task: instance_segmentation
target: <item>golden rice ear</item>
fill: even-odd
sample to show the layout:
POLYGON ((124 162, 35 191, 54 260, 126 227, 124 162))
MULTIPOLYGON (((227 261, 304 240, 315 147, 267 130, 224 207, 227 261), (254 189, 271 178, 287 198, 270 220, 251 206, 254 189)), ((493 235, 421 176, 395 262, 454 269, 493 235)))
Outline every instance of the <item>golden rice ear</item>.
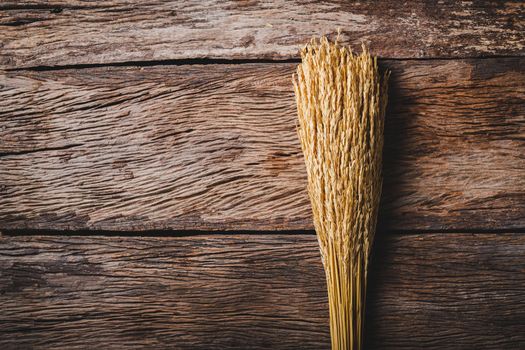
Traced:
POLYGON ((305 160, 308 178, 308 191, 311 202, 314 222, 326 275, 329 300, 332 349, 361 349, 362 344, 368 262, 375 231, 382 181, 381 173, 385 106, 387 101, 387 80, 390 73, 380 74, 376 58, 371 57, 367 47, 363 43, 361 55, 354 55, 350 49, 328 41, 325 36, 318 41, 313 39, 301 51, 302 62, 297 68, 297 74, 293 77, 298 113, 298 125, 297 130, 305 160))

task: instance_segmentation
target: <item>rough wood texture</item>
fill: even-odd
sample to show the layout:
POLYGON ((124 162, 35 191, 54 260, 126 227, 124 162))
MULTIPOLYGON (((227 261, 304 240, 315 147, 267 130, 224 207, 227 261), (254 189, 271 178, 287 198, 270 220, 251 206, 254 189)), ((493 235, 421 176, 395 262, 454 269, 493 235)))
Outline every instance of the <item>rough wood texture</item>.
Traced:
POLYGON ((427 57, 468 57, 494 55, 523 55, 525 51, 525 4, 521 1, 438 1, 406 1, 401 5, 395 1, 356 2, 351 1, 307 2, 274 1, 270 2, 246 1, 81 1, 25 1, 3 1, 0 7, 0 67, 8 68, 44 65, 45 66, 195 58, 253 58, 280 59, 298 57, 298 48, 314 35, 333 33, 341 27, 344 41, 358 47, 362 41, 370 43, 372 52, 383 57, 400 58, 427 57))
MULTIPOLYGON (((329 347, 328 318, 325 283, 316 240, 313 235, 209 235, 173 238, 93 237, 0 237, 0 344, 2 349, 21 348, 86 348, 159 347, 185 349, 321 349, 329 347)), ((522 306, 525 295, 525 234, 416 234, 412 235, 390 235, 379 240, 372 266, 367 322, 367 343, 369 349, 475 349, 518 349, 525 343, 525 310, 522 306)))
MULTIPOLYGON (((0 77, 0 194, 0 229, 32 228, 45 229, 101 229, 110 230, 165 229, 263 230, 312 228, 303 161, 295 129, 296 113, 291 81, 294 64, 245 64, 241 65, 177 66, 138 68, 106 68, 36 72, 8 72, 0 77)), ((525 58, 479 60, 383 62, 393 70, 390 109, 387 114, 383 208, 379 225, 389 229, 508 229, 525 227, 524 129, 525 123, 525 58)))

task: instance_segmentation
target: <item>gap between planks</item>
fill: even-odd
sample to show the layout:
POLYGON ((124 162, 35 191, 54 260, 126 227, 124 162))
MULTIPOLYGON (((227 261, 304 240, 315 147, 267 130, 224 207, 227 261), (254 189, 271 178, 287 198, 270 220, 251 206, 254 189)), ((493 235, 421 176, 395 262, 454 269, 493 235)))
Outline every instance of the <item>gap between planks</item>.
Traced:
MULTIPOLYGON (((70 70, 75 70, 110 67, 128 67, 133 68, 135 67, 142 68, 140 67, 169 66, 215 65, 272 64, 272 65, 287 64, 298 64, 301 62, 299 58, 289 59, 278 59, 274 60, 266 59, 218 59, 196 58, 194 59, 155 60, 112 62, 106 63, 84 64, 59 65, 47 66, 37 66, 8 68, 0 69, 0 71, 11 72, 36 71, 36 72, 70 70)), ((408 62, 413 61, 455 61, 470 60, 474 59, 479 60, 487 60, 503 58, 521 58, 524 56, 518 55, 493 55, 495 56, 475 57, 426 57, 404 58, 378 58, 379 62, 392 61, 404 61, 408 62)), ((361 51, 354 51, 358 53, 361 51)))
MULTIPOLYGON (((167 230, 123 231, 93 230, 49 230, 27 229, 0 230, 0 236, 9 237, 36 236, 46 236, 53 237, 66 235, 80 237, 131 237, 157 237, 174 238, 197 237, 210 235, 210 231, 202 230, 167 230)), ((397 235, 441 234, 446 235, 469 234, 525 234, 525 226, 524 228, 508 229, 468 229, 456 230, 452 229, 448 230, 423 230, 413 229, 397 230, 379 231, 378 234, 397 235)), ((281 236, 296 235, 314 235, 317 233, 313 230, 223 230, 221 231, 214 231, 214 235, 221 236, 230 236, 234 235, 238 236, 275 235, 281 236)))

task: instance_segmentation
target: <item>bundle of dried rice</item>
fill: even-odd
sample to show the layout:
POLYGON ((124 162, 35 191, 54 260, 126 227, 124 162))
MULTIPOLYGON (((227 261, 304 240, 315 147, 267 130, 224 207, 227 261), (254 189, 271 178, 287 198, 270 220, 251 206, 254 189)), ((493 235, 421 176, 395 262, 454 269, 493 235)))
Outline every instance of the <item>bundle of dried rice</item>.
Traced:
POLYGON ((301 51, 302 62, 297 68, 294 83, 298 112, 298 130, 308 175, 308 190, 312 206, 314 222, 326 275, 329 300, 332 349, 361 349, 362 345, 367 273, 369 256, 374 236, 382 182, 381 172, 385 107, 387 103, 387 84, 389 73, 380 74, 376 58, 371 57, 365 46, 361 55, 354 55, 351 50, 322 38, 319 42, 314 39, 301 51))

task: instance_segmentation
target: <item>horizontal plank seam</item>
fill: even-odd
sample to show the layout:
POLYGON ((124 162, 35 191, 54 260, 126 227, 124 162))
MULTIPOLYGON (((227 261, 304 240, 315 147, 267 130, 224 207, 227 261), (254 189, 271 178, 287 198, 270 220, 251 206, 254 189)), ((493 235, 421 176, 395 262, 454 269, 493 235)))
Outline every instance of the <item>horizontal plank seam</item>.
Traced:
MULTIPOLYGON (((196 58, 194 59, 153 60, 149 61, 129 61, 102 63, 62 65, 46 66, 32 66, 0 69, 0 71, 12 72, 21 71, 52 71, 63 70, 84 69, 110 67, 140 67, 163 66, 205 65, 211 65, 256 64, 280 64, 299 63, 301 59, 218 59, 196 58)), ((516 58, 524 58, 524 55, 487 55, 483 56, 449 57, 431 57, 411 58, 379 57, 380 60, 399 61, 461 61, 475 59, 481 59, 516 58)))
MULTIPOLYGON (((122 231, 94 230, 51 230, 29 229, 0 230, 0 235, 17 237, 20 236, 61 236, 65 235, 69 236, 90 237, 96 236, 119 237, 187 237, 209 235, 211 230, 168 230, 122 231)), ((471 228, 467 229, 434 229, 430 230, 408 229, 404 230, 400 229, 384 231, 380 231, 380 234, 391 235, 408 235, 431 234, 525 234, 525 228, 482 229, 478 228, 471 228)), ((310 230, 222 230, 220 231, 213 231, 214 235, 282 235, 314 235, 316 231, 310 230)))

